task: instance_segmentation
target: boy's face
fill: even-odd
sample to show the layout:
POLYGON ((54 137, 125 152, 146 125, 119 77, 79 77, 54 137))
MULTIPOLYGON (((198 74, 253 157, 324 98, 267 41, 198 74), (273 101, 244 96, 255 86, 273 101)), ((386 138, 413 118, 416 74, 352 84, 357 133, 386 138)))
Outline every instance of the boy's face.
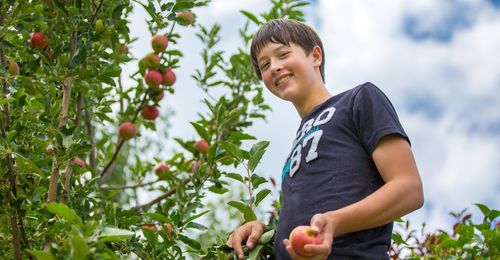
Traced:
POLYGON ((270 42, 263 48, 257 56, 258 65, 262 76, 262 80, 267 88, 275 95, 280 98, 295 103, 300 103, 309 94, 308 92, 311 88, 318 80, 318 75, 321 82, 321 76, 319 73, 319 67, 321 63, 321 57, 317 57, 315 48, 308 56, 305 52, 299 45, 292 43, 288 46, 283 44, 270 42))

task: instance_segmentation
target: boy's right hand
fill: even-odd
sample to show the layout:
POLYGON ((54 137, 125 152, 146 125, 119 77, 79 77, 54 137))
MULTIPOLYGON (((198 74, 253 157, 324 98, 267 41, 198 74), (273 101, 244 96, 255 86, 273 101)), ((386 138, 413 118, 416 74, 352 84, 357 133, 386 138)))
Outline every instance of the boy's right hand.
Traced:
POLYGON ((257 243, 263 232, 266 227, 266 225, 258 221, 254 221, 246 223, 238 228, 230 235, 226 244, 234 249, 239 259, 244 259, 244 255, 242 249, 242 242, 246 240, 246 245, 248 249, 252 249, 257 243))

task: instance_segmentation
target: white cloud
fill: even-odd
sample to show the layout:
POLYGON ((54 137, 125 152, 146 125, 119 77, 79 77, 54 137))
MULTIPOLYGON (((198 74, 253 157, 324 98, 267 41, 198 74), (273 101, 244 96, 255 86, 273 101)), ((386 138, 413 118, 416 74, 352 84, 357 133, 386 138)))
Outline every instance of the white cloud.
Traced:
POLYGON ((500 180, 499 176, 500 133, 484 132, 491 124, 499 123, 500 99, 496 93, 500 88, 500 60, 494 57, 500 48, 500 13, 479 1, 462 1, 461 5, 467 5, 474 16, 470 27, 456 29, 449 42, 440 42, 430 39, 415 41, 405 35, 403 29, 404 15, 412 14, 420 23, 420 30, 431 30, 453 12, 454 5, 438 1, 320 1, 322 26, 319 30, 326 46, 327 62, 327 85, 336 93, 365 81, 371 81, 380 86, 393 102, 406 129, 412 139, 414 151, 423 180, 428 207, 409 216, 414 219, 428 222, 430 227, 447 227, 452 220, 448 215, 448 211, 457 211, 467 207, 471 208, 473 203, 484 203, 496 208, 500 207, 499 192, 500 180), (405 103, 415 94, 431 98, 443 110, 440 117, 432 119, 420 113, 410 113, 405 103), (482 132, 471 132, 475 125, 482 132))
MULTIPOLYGON (((401 120, 411 138, 415 155, 424 183, 427 207, 409 216, 417 222, 426 221, 430 227, 447 227, 452 219, 447 215, 450 210, 458 211, 478 201, 500 209, 499 190, 500 183, 499 174, 500 134, 482 131, 500 120, 500 97, 497 93, 500 89, 500 59, 496 58, 500 45, 500 13, 482 1, 460 1, 464 5, 469 6, 475 16, 472 25, 455 31, 450 41, 446 43, 430 40, 414 41, 403 34, 403 16, 410 14, 421 21, 419 30, 429 30, 441 22, 454 6, 440 1, 329 1, 319 1, 317 10, 309 10, 310 24, 318 30, 326 49, 326 84, 333 93, 338 93, 366 81, 373 81, 388 95, 398 111, 401 120), (432 119, 421 113, 411 113, 406 102, 415 95, 432 98, 443 111, 440 117, 432 119), (472 126, 478 126, 481 132, 471 133, 472 126)), ((175 96, 166 95, 162 105, 172 107, 178 114, 171 120, 172 126, 170 135, 193 139, 196 135, 188 122, 197 119, 196 113, 204 108, 200 101, 203 96, 190 77, 194 67, 201 66, 199 51, 202 45, 194 35, 194 29, 181 29, 183 37, 175 47, 181 49, 185 56, 177 70, 178 80, 175 96)), ((273 175, 280 182, 281 170, 300 120, 293 106, 278 99, 265 92, 266 101, 271 104, 274 111, 268 115, 268 123, 257 122, 250 131, 260 139, 271 140, 270 145, 258 170, 269 176, 273 175)), ((217 21, 222 25, 222 41, 218 49, 232 50, 241 45, 238 31, 244 20, 238 10, 245 9, 258 13, 267 9, 269 1, 230 1, 214 0, 209 6, 196 12, 200 24, 209 25, 217 21)), ((140 39, 132 48, 135 57, 142 57, 147 51, 150 37, 142 18, 133 18, 132 33, 140 39)), ((137 17, 146 17, 141 9, 136 7, 137 17)))

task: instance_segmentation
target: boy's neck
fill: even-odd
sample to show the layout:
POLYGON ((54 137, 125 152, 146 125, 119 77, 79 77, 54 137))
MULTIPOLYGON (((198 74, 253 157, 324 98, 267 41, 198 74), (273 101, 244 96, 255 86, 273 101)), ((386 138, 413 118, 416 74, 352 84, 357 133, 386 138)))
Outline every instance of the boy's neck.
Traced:
POLYGON ((323 84, 321 84, 316 87, 310 91, 309 90, 309 95, 305 96, 304 97, 303 99, 293 102, 294 105, 301 118, 303 118, 307 115, 317 106, 323 103, 327 100, 332 96, 327 89, 323 84))

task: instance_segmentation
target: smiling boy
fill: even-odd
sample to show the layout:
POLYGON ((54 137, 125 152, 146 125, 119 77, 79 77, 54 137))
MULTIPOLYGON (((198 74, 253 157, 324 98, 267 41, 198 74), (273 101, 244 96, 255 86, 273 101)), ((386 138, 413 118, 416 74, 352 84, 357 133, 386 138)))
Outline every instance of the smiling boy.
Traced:
MULTIPOLYGON (((388 252, 391 241, 393 220, 421 207, 423 203, 422 184, 410 146, 409 139, 403 129, 392 105, 385 95, 372 83, 365 83, 332 97, 324 83, 324 69, 325 57, 321 40, 312 28, 295 20, 277 19, 268 22, 259 29, 252 42, 251 53, 254 70, 269 91, 279 98, 291 102, 302 119, 299 129, 282 172, 282 185, 283 203, 280 213, 275 241, 276 259, 389 259, 388 252), (310 225, 323 236, 323 243, 318 245, 307 245, 305 250, 313 253, 312 257, 301 257, 294 252, 287 238, 292 230, 298 225, 310 225)), ((249 248, 254 247, 265 228, 263 223, 254 220, 238 228, 230 235, 227 243, 234 248, 239 257, 243 257, 241 246, 244 241, 249 248)))

